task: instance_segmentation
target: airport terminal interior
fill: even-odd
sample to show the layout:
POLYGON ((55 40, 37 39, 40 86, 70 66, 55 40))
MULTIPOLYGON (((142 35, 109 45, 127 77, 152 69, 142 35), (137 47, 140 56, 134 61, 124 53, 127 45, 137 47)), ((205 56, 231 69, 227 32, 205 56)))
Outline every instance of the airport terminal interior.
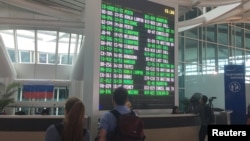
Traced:
MULTIPOLYGON (((81 98, 88 108, 85 112, 91 120, 88 123, 91 130, 97 127, 91 125, 96 123, 98 116, 103 113, 98 111, 99 97, 99 93, 97 81, 99 74, 97 69, 100 65, 96 57, 100 50, 90 46, 101 46, 95 43, 97 36, 96 32, 100 30, 101 24, 96 22, 94 17, 98 15, 99 10, 95 11, 101 4, 101 0, 95 0, 98 2, 93 2, 93 0, 0 0, 0 82, 7 85, 13 82, 17 82, 21 84, 15 96, 15 102, 10 104, 5 110, 10 115, 14 115, 22 111, 24 115, 40 115, 44 108, 49 108, 49 115, 53 115, 60 116, 64 115, 64 104, 66 99, 75 96, 81 98), (46 86, 48 85, 53 86, 52 93, 47 95, 31 95, 24 92, 29 85, 46 86)), ((250 90, 250 19, 250 1, 246 0, 146 0, 152 2, 170 6, 165 13, 172 16, 174 20, 173 25, 173 29, 168 33, 173 35, 174 55, 175 66, 173 74, 174 84, 175 98, 172 104, 179 106, 181 111, 185 110, 184 100, 192 97, 194 93, 200 93, 212 97, 217 97, 213 99, 213 106, 221 110, 225 110, 224 73, 224 65, 244 65, 245 69, 246 108, 250 101, 250 97, 248 93, 250 90), (171 6, 175 9, 171 11, 171 6)), ((152 138, 158 135, 158 129, 153 131, 148 131, 148 134, 156 134, 152 138)), ((175 135, 177 130, 163 129, 175 135)), ((115 0, 102 0, 110 3, 115 0)), ((189 116, 191 123, 194 121, 189 116)), ((136 91, 130 92, 136 95, 136 91)), ((148 130, 154 127, 148 126, 148 130)), ((197 132, 191 132, 191 136, 197 132)), ((176 141, 181 140, 173 137, 176 141)), ((140 3, 144 0, 138 0, 140 3)), ((105 87, 109 87, 106 83, 105 87)))

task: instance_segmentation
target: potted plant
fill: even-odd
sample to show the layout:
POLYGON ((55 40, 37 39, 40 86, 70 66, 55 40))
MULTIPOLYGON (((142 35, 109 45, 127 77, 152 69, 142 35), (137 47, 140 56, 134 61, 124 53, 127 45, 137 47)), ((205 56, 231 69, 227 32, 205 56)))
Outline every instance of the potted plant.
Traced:
POLYGON ((4 112, 5 107, 14 102, 15 100, 12 96, 17 92, 20 85, 20 84, 16 82, 12 82, 12 83, 5 85, 4 83, 0 83, 0 113, 4 112))

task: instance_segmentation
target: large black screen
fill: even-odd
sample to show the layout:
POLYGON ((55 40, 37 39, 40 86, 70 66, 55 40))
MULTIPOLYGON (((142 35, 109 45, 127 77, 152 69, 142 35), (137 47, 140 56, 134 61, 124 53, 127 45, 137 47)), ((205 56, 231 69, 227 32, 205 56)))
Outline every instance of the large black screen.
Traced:
POLYGON ((129 99, 135 109, 164 109, 171 108, 174 104, 175 98, 175 58, 174 54, 175 50, 175 9, 172 7, 144 0, 103 0, 101 6, 101 18, 100 49, 100 62, 99 85, 99 92, 100 96, 99 105, 99 110, 107 110, 113 108, 112 99, 112 92, 117 87, 122 86, 128 89, 129 95, 129 99))

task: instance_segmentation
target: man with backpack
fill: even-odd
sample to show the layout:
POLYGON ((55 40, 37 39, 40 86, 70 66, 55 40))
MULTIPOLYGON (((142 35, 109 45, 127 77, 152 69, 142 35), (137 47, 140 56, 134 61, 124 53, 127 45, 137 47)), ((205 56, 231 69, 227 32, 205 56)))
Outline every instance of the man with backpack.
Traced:
POLYGON ((129 140, 138 141, 143 141, 145 137, 144 138, 143 127, 143 123, 141 119, 135 115, 135 113, 125 105, 128 100, 128 92, 125 88, 121 87, 119 87, 114 90, 113 95, 113 99, 114 109, 110 111, 108 111, 101 116, 99 125, 98 130, 98 135, 95 140, 98 141, 131 141, 129 140))

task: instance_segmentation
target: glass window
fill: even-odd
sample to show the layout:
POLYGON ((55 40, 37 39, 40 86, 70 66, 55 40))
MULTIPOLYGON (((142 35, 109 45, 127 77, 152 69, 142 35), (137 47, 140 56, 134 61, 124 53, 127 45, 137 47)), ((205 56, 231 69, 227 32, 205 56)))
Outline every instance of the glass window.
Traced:
POLYGON ((245 47, 248 49, 250 49, 250 31, 249 30, 245 30, 245 47))
POLYGON ((220 73, 224 73, 224 65, 227 65, 228 63, 229 53, 228 48, 229 47, 225 46, 220 45, 219 47, 218 45, 218 72, 220 73))
POLYGON ((9 49, 7 50, 10 58, 12 62, 16 62, 15 55, 15 50, 13 49, 9 49))
POLYGON ((70 55, 70 56, 67 54, 61 54, 60 57, 60 62, 61 60, 60 64, 66 64, 64 65, 71 64, 72 64, 73 59, 73 55, 70 55))
POLYGON ((59 107, 55 108, 51 108, 52 110, 52 115, 64 115, 64 111, 65 111, 64 107, 59 107))
POLYGON ((55 58, 56 54, 56 48, 57 36, 57 32, 55 31, 46 31, 38 30, 37 33, 37 48, 38 52, 48 53, 48 63, 52 63, 55 64, 56 62, 56 56, 55 58), (51 59, 53 60, 50 60, 51 59))
POLYGON ((29 50, 34 51, 35 49, 35 35, 33 30, 16 30, 17 34, 17 38, 18 48, 20 50, 29 50))
POLYGON ((208 26, 207 27, 207 31, 206 32, 207 36, 205 37, 207 37, 207 41, 215 42, 216 40, 217 35, 216 37, 217 33, 217 30, 215 25, 210 25, 208 26))
POLYGON ((57 101, 63 101, 68 98, 69 94, 69 92, 67 88, 65 87, 55 87, 54 90, 54 100, 57 101))
MULTIPOLYGON (((35 37, 34 30, 16 30, 17 38, 17 44, 18 50, 22 50, 34 52, 35 50, 35 37)), ((33 62, 34 64, 35 60, 32 58, 36 58, 34 57, 29 57, 29 63, 33 62)), ((21 57, 21 59, 23 59, 22 58, 27 60, 28 56, 24 58, 23 57, 25 56, 21 57)), ((22 60, 21 61, 21 62, 25 62, 22 60)))
POLYGON ((205 39, 206 41, 206 28, 207 27, 203 26, 201 27, 200 28, 200 33, 199 37, 200 35, 199 39, 204 41, 205 39))
POLYGON ((39 63, 47 63, 47 53, 41 53, 40 51, 39 56, 39 63))
POLYGON ((5 47, 9 48, 13 48, 14 50, 15 47, 14 36, 13 32, 14 34, 13 30, 2 30, 1 29, 0 34, 3 40, 5 47))
POLYGON ((206 55, 206 59, 208 60, 215 59, 216 55, 215 57, 217 46, 217 44, 211 43, 207 43, 206 55))
POLYGON ((240 49, 236 49, 235 52, 235 56, 236 64, 243 64, 245 59, 244 55, 244 51, 240 49))
POLYGON ((200 12, 197 11, 201 11, 197 8, 191 8, 193 9, 189 9, 191 10, 187 12, 185 18, 187 20, 192 19, 198 16, 200 12))
POLYGON ((191 38, 196 38, 197 40, 198 36, 198 29, 200 28, 193 28, 191 29, 184 32, 186 33, 184 33, 186 37, 191 38))
MULTIPOLYGON (((216 72, 215 65, 213 66, 207 66, 206 74, 215 74, 216 72)), ((211 64, 211 63, 210 62, 210 64, 211 64)))
POLYGON ((71 34, 70 43, 70 52, 71 54, 76 53, 78 42, 78 35, 76 34, 71 34))
POLYGON ((229 30, 229 45, 234 46, 235 46, 235 37, 234 39, 235 34, 234 36, 235 32, 234 28, 230 23, 229 30))
POLYGON ((185 74, 188 75, 197 75, 198 73, 197 74, 198 68, 198 67, 197 63, 193 63, 191 64, 186 64, 185 69, 185 74))
POLYGON ((206 69, 207 73, 208 74, 212 74, 210 73, 214 74, 216 70, 215 71, 216 62, 215 64, 216 59, 216 55, 214 54, 216 54, 217 44, 209 43, 207 43, 206 53, 206 57, 207 71, 206 69))
POLYGON ((48 63, 52 64, 56 64, 56 55, 52 53, 48 53, 48 63))
POLYGON ((181 111, 186 111, 184 110, 185 106, 183 103, 185 103, 182 101, 184 101, 186 96, 185 95, 185 89, 179 89, 179 103, 180 107, 179 107, 181 111))
POLYGON ((242 28, 244 28, 244 23, 236 23, 235 26, 242 28))
POLYGON ((179 63, 178 68, 179 84, 179 88, 180 87, 184 88, 184 79, 185 81, 184 77, 185 79, 184 67, 184 63, 179 63))
POLYGON ((198 57, 198 50, 197 52, 198 48, 198 42, 197 40, 187 39, 187 38, 185 39, 186 41, 185 57, 185 62, 195 62, 197 63, 198 59, 197 61, 198 57))
POLYGON ((30 63, 32 59, 31 60, 31 56, 32 56, 30 51, 19 51, 20 55, 20 63, 30 63))
POLYGON ((244 42, 243 43, 244 39, 243 41, 244 37, 244 30, 239 28, 236 28, 235 31, 235 46, 237 47, 244 48, 243 44, 244 42))
POLYGON ((178 54, 179 62, 184 62, 184 39, 185 38, 181 37, 179 39, 179 47, 178 51, 179 53, 178 54))
POLYGON ((68 64, 68 61, 69 57, 68 57, 70 49, 69 51, 69 48, 70 34, 68 33, 59 32, 58 45, 59 43, 58 48, 58 55, 60 56, 60 65, 61 64, 68 64), (63 60, 61 60, 61 59, 65 59, 63 60))
POLYGON ((68 62, 68 64, 73 64, 73 55, 69 55, 68 62))
POLYGON ((71 34, 70 42, 70 46, 69 59, 69 64, 70 64, 74 63, 72 62, 73 56, 77 55, 76 54, 77 48, 77 34, 71 34))
POLYGON ((249 23, 245 23, 245 29, 250 30, 250 24, 249 23))
MULTIPOLYGON (((250 53, 248 50, 246 53, 245 59, 246 61, 245 62, 246 76, 250 76, 250 53)), ((250 80, 247 81, 250 82, 250 80)), ((248 79, 249 79, 249 78, 248 77, 248 79)))
POLYGON ((60 55, 61 59, 60 57, 61 63, 59 64, 68 64, 68 54, 62 54, 60 55))
POLYGON ((218 43, 221 44, 228 45, 228 25, 226 24, 221 24, 223 25, 218 25, 218 43))
POLYGON ((215 60, 215 59, 216 55, 215 57, 216 52, 217 44, 211 43, 207 43, 206 54, 206 59, 209 60, 215 60))
POLYGON ((184 15, 180 15, 182 16, 179 16, 179 20, 177 21, 181 22, 179 21, 184 21, 184 15))

